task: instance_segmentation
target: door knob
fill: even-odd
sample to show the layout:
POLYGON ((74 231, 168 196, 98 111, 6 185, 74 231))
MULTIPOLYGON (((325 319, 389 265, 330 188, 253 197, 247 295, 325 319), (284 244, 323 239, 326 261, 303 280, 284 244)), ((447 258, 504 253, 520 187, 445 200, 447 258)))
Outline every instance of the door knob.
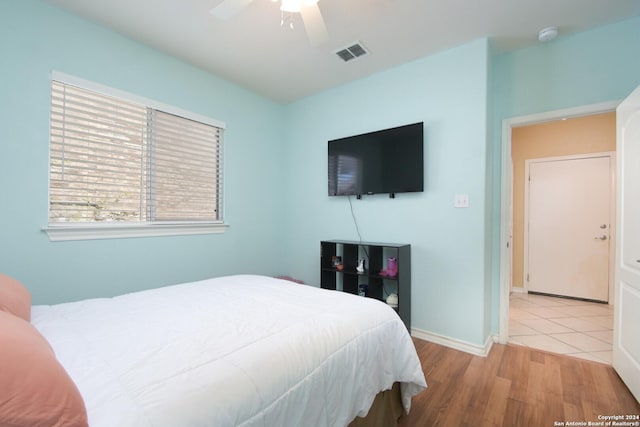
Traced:
POLYGON ((607 238, 607 236, 606 235, 602 235, 598 237, 595 237, 595 239, 602 240, 606 240, 607 238))
POLYGON ((607 224, 603 224, 599 227, 602 229, 606 229, 607 228, 607 224))

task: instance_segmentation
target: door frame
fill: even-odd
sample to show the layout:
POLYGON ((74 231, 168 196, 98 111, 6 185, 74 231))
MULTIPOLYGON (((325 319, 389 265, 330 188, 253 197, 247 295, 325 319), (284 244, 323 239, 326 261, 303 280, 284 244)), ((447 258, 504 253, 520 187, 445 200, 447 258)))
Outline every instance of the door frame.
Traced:
MULTIPOLYGON (((609 209, 610 213, 609 218, 609 251, 608 259, 607 300, 610 305, 613 305, 613 289, 615 267, 616 223, 616 188, 615 184, 616 168, 616 151, 609 151, 607 152, 599 152, 529 159, 525 160, 525 173, 529 174, 529 166, 533 163, 538 163, 554 161, 563 161, 605 157, 609 159, 609 209)), ((529 218, 529 201, 530 181, 525 178, 524 201, 524 222, 525 226, 523 232, 523 289, 525 293, 528 291, 528 281, 526 280, 529 269, 529 227, 527 226, 529 218)))
POLYGON ((621 100, 617 100, 576 107, 556 110, 505 119, 502 122, 502 138, 501 150, 502 154, 501 171, 501 209, 500 232, 500 292, 499 315, 499 329, 498 342, 504 344, 508 342, 509 310, 509 297, 511 290, 512 252, 512 200, 513 172, 511 155, 512 137, 512 128, 558 120, 565 118, 585 116, 615 111, 621 100))

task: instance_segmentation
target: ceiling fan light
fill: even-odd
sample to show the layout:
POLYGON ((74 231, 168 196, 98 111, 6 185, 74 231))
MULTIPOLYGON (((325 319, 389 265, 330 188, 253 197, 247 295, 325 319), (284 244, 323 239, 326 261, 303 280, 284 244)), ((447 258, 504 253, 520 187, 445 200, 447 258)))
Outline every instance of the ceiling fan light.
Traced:
POLYGON ((302 1, 303 0, 282 0, 281 8, 280 9, 284 12, 294 13, 298 13, 301 11, 302 1))

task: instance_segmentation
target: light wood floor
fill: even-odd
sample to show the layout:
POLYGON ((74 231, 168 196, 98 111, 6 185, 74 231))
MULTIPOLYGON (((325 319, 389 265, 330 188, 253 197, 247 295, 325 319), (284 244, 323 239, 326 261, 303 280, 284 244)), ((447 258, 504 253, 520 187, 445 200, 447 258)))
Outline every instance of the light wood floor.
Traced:
POLYGON ((495 344, 487 358, 475 356, 414 338, 429 388, 413 398, 411 414, 401 417, 399 427, 443 426, 448 427, 478 426, 531 427, 559 426, 561 422, 577 421, 586 423, 602 421, 598 415, 640 415, 640 406, 617 375, 611 366, 568 356, 557 355, 521 346, 495 344))

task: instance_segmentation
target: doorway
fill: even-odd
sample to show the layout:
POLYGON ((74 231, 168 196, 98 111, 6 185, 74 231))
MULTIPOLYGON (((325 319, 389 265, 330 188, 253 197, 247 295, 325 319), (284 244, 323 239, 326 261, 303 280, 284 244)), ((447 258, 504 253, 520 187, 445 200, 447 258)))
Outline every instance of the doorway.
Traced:
MULTIPOLYGON (((550 112, 504 120, 502 132, 502 169, 501 192, 502 196, 501 211, 501 248, 500 275, 501 279, 500 306, 500 330, 498 341, 505 344, 508 340, 509 332, 509 298, 512 292, 527 293, 524 281, 524 235, 523 231, 524 211, 524 161, 520 161, 517 154, 512 157, 512 140, 513 134, 525 130, 530 130, 540 125, 587 117, 605 113, 615 114, 616 102, 610 102, 582 107, 550 112)), ((546 144, 557 150, 562 144, 547 141, 543 141, 534 144, 530 144, 528 149, 538 150, 546 144)), ((537 155, 537 157, 569 155, 573 152, 556 152, 551 154, 537 155)), ((615 235, 615 224, 611 225, 610 235, 615 235)), ((612 136, 615 144, 615 129, 612 136)))

